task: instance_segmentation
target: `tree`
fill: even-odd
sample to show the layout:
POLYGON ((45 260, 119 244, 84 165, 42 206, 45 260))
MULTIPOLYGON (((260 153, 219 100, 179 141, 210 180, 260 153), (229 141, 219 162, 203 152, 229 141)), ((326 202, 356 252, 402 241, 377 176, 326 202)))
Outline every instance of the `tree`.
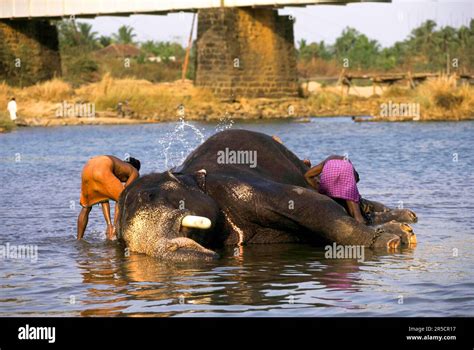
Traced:
POLYGON ((74 21, 66 20, 68 21, 62 21, 57 24, 60 46, 64 48, 69 47, 81 47, 84 49, 89 50, 97 48, 97 32, 92 32, 92 25, 85 23, 81 22, 77 23, 74 21))
POLYGON ((178 43, 168 42, 163 42, 153 41, 149 40, 149 41, 144 42, 141 46, 142 51, 157 56, 161 57, 165 60, 172 56, 177 57, 175 58, 180 58, 184 57, 185 53, 185 49, 178 43))
POLYGON ((103 47, 105 47, 109 46, 112 42, 112 38, 108 36, 100 36, 99 40, 99 44, 103 47))
POLYGON ((330 52, 323 41, 319 43, 315 43, 307 44, 306 39, 301 39, 299 42, 298 55, 300 59, 309 60, 309 59, 320 58, 325 60, 329 60, 332 56, 330 52))
POLYGON ((415 52, 421 52, 424 54, 426 54, 430 48, 434 47, 438 42, 436 39, 434 31, 437 25, 434 21, 428 20, 423 23, 419 27, 412 30, 411 37, 415 52))
POLYGON ((353 28, 347 27, 343 32, 341 36, 337 38, 334 47, 335 54, 338 60, 347 59, 349 60, 350 67, 355 68, 369 68, 375 65, 376 60, 380 50, 380 44, 375 40, 371 40, 366 36, 353 28))
POLYGON ((137 35, 133 33, 134 29, 129 26, 123 25, 118 29, 118 33, 114 34, 113 35, 113 40, 118 43, 121 44, 133 44, 133 38, 137 35))
POLYGON ((79 34, 80 40, 82 44, 91 47, 96 47, 97 45, 97 32, 93 32, 92 29, 92 25, 91 25, 87 23, 79 23, 78 22, 77 27, 79 34))
POLYGON ((59 42, 61 47, 67 47, 78 46, 80 43, 79 37, 76 26, 74 21, 59 21, 57 24, 59 42))

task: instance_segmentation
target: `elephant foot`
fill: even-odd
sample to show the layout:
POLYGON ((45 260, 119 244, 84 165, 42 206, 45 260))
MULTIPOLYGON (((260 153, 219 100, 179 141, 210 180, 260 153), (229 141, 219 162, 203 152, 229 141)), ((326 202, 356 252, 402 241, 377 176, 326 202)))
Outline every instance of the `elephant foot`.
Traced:
POLYGON ((386 232, 385 231, 381 229, 377 229, 377 234, 374 238, 374 242, 372 243, 371 247, 375 249, 383 249, 394 250, 400 248, 401 244, 401 239, 399 236, 392 233, 386 232))
POLYGON ((376 212, 371 214, 371 220, 373 224, 380 224, 387 223, 392 221, 396 221, 402 223, 417 223, 418 219, 415 213, 408 209, 393 209, 393 210, 382 212, 376 212))
POLYGON ((411 226, 405 223, 401 223, 396 221, 391 221, 385 224, 378 227, 385 232, 396 235, 396 236, 400 237, 402 245, 407 246, 416 246, 417 242, 416 236, 411 226))
POLYGON ((417 216, 412 210, 406 209, 394 209, 395 214, 397 217, 396 221, 406 223, 416 223, 418 220, 417 216))

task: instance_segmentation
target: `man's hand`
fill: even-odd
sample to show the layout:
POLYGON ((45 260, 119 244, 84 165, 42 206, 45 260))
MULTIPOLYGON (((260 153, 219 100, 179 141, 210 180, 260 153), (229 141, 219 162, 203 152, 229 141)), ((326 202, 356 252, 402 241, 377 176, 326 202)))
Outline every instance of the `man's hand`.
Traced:
POLYGON ((309 185, 314 189, 319 192, 319 178, 317 177, 310 177, 312 178, 305 177, 306 180, 309 185))

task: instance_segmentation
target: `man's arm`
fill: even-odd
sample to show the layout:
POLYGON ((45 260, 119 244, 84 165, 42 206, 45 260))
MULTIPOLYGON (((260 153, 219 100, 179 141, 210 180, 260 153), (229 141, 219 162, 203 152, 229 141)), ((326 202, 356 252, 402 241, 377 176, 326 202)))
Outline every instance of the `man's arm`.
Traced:
POLYGON ((129 166, 132 168, 131 171, 131 172, 127 180, 124 185, 124 189, 125 188, 128 186, 139 177, 139 173, 133 166, 129 166))
POLYGON ((306 172, 304 176, 306 180, 310 185, 311 186, 317 190, 318 190, 318 185, 314 177, 319 176, 322 171, 326 162, 329 160, 334 159, 345 159, 345 157, 336 155, 332 155, 328 157, 323 161, 315 166, 311 168, 306 172))
MULTIPOLYGON (((130 166, 130 174, 127 180, 124 185, 124 189, 128 186, 139 177, 139 172, 132 166, 130 166)), ((120 208, 118 200, 117 200, 115 205, 114 214, 114 235, 116 235, 115 230, 115 228, 120 218, 120 208)))

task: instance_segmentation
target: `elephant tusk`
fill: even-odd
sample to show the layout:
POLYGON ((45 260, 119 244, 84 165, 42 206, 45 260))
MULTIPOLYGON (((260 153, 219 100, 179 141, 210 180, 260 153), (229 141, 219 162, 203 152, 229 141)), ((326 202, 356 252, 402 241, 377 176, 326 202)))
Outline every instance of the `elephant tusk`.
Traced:
POLYGON ((191 228, 206 229, 210 228, 212 223, 210 219, 206 217, 190 215, 187 215, 182 219, 181 224, 182 226, 191 228))

